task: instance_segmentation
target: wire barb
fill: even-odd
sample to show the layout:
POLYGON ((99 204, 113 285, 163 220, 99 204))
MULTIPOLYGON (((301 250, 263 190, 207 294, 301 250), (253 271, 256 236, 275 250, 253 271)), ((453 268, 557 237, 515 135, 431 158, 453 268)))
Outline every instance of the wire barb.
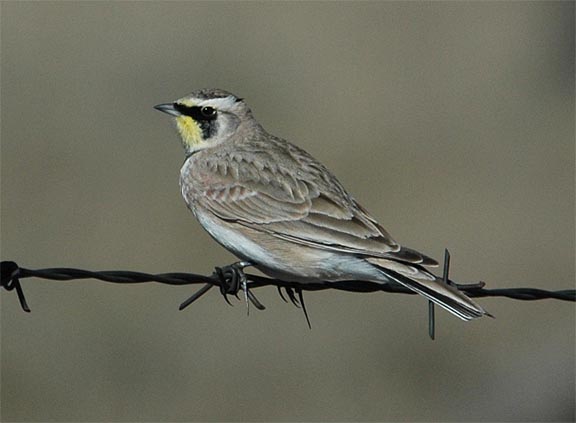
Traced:
POLYGON ((20 275, 20 268, 15 262, 11 261, 0 262, 0 270, 1 275, 0 282, 0 286, 8 291, 16 290, 17 294, 21 307, 26 313, 31 311, 28 305, 19 279, 20 275))
POLYGON ((208 283, 207 283, 186 300, 180 304, 179 309, 180 311, 187 307, 206 293, 215 285, 208 283))
MULTIPOLYGON (((435 338, 435 311, 434 304, 431 300, 428 303, 429 335, 432 340, 436 339, 435 338)), ((457 285, 449 280, 450 255, 448 249, 445 249, 443 271, 442 282, 448 285, 455 286, 457 285)), ((476 287, 479 284, 475 284, 476 287)))
POLYGON ((428 301, 428 315, 429 327, 428 325, 429 332, 429 336, 431 340, 435 340, 435 311, 434 304, 432 301, 428 301))

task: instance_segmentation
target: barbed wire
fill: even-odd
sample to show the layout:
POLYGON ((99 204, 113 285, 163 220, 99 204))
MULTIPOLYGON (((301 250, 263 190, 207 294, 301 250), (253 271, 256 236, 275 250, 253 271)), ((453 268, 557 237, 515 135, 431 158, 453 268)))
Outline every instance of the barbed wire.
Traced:
MULTIPOLYGON (((232 295, 237 296, 239 291, 243 289, 247 304, 252 303, 258 310, 264 310, 265 306, 253 294, 252 289, 268 286, 275 286, 283 300, 287 302, 282 289, 294 305, 302 308, 309 326, 310 322, 303 298, 303 291, 318 291, 330 289, 360 293, 383 292, 415 295, 416 293, 398 284, 381 284, 373 282, 357 280, 307 283, 289 282, 257 275, 243 273, 243 268, 251 264, 246 262, 241 262, 220 268, 216 267, 214 273, 210 276, 191 273, 172 273, 152 274, 130 271, 93 271, 71 268, 26 269, 11 261, 1 261, 0 266, 0 287, 9 291, 16 290, 21 307, 25 312, 30 312, 21 284, 20 280, 33 277, 57 281, 66 281, 86 279, 94 279, 110 283, 133 284, 153 282, 170 285, 186 285, 205 284, 197 291, 182 303, 178 309, 182 310, 204 295, 213 287, 218 287, 225 300, 230 304, 227 296, 232 295)), ((511 288, 487 289, 484 282, 469 284, 458 284, 448 279, 449 254, 446 250, 444 266, 444 282, 454 286, 471 298, 492 297, 504 297, 517 300, 529 301, 549 299, 576 302, 576 289, 554 291, 532 288, 511 288)), ((429 301, 429 335, 434 340, 434 307, 429 301)))

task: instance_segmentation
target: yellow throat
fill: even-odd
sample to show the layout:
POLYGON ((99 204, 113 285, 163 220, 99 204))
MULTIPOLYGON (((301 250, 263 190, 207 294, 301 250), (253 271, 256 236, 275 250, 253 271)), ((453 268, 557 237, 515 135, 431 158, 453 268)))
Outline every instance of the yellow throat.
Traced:
POLYGON ((193 149, 197 146, 203 143, 201 127, 200 129, 199 125, 191 117, 187 116, 179 116, 175 118, 178 131, 180 134, 183 143, 186 148, 193 149))

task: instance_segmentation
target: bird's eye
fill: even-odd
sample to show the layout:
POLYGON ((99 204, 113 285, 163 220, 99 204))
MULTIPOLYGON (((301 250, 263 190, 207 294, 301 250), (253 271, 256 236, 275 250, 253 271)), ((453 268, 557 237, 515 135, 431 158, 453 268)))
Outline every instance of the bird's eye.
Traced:
POLYGON ((197 121, 202 122, 212 121, 216 119, 217 115, 217 111, 215 108, 208 106, 187 106, 183 104, 178 103, 174 103, 174 109, 181 114, 192 118, 197 121))
POLYGON ((207 106, 200 108, 201 115, 205 118, 214 118, 216 115, 216 109, 212 107, 207 106))

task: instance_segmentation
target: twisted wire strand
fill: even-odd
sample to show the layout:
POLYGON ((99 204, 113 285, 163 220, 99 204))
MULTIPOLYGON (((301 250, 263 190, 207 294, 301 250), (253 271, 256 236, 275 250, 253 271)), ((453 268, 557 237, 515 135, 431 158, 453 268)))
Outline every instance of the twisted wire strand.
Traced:
MULTIPOLYGON (((240 290, 244 291, 248 313, 250 302, 259 310, 266 309, 250 289, 267 286, 276 286, 282 299, 287 302, 282 292, 282 288, 292 303, 303 310, 309 329, 312 327, 303 296, 303 291, 316 291, 330 289, 366 293, 380 291, 415 295, 414 291, 397 284, 383 284, 357 280, 333 282, 303 283, 288 282, 255 275, 245 274, 243 268, 252 264, 248 262, 240 262, 221 268, 217 267, 211 276, 188 273, 175 273, 153 274, 129 271, 92 271, 70 268, 26 269, 11 261, 0 262, 1 277, 0 286, 8 291, 16 290, 21 307, 25 312, 30 312, 20 281, 23 278, 34 277, 51 280, 64 281, 86 279, 95 279, 107 282, 126 284, 154 282, 171 285, 205 284, 179 305, 181 311, 200 298, 212 288, 218 286, 221 294, 229 305, 228 295, 238 296, 240 290)), ((486 289, 484 282, 472 284, 457 284, 450 280, 448 275, 449 271, 450 255, 446 249, 444 263, 443 282, 456 287, 471 297, 503 297, 527 301, 545 299, 552 299, 576 302, 576 290, 549 291, 535 288, 486 289)), ((428 334, 431 339, 435 340, 435 319, 434 304, 429 300, 428 307, 428 334)))
MULTIPOLYGON (((1 271, 1 287, 8 291, 16 290, 23 309, 29 311, 20 282, 21 279, 33 277, 50 280, 63 281, 86 279, 94 279, 112 283, 129 284, 153 282, 170 285, 186 285, 203 284, 207 285, 200 290, 195 298, 190 297, 188 305, 208 291, 209 287, 215 286, 220 287, 223 294, 234 294, 238 293, 227 289, 228 281, 219 276, 217 271, 210 276, 190 273, 174 273, 152 274, 129 271, 93 271, 71 268, 60 268, 30 269, 24 268, 11 261, 4 261, 0 263, 1 271)), ((379 291, 414 295, 414 292, 400 285, 384 284, 356 280, 333 282, 304 283, 288 282, 255 275, 247 274, 249 289, 271 286, 285 289, 292 299, 295 292, 328 290, 333 289, 351 292, 366 293, 379 291)), ((576 290, 567 290, 551 291, 534 288, 511 288, 489 289, 485 288, 483 283, 465 285, 456 285, 460 290, 465 292, 468 296, 476 298, 485 297, 504 297, 518 300, 529 301, 545 299, 551 299, 576 302, 576 290)), ((251 302, 257 301, 253 296, 251 302)), ((183 302, 181 309, 185 307, 183 302)))

